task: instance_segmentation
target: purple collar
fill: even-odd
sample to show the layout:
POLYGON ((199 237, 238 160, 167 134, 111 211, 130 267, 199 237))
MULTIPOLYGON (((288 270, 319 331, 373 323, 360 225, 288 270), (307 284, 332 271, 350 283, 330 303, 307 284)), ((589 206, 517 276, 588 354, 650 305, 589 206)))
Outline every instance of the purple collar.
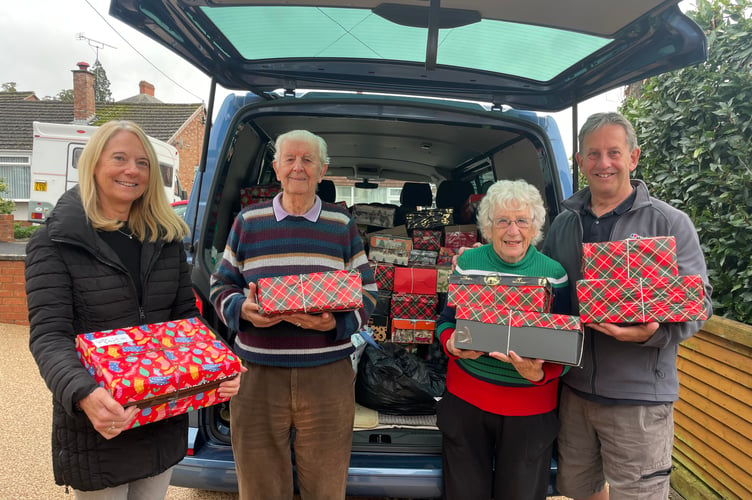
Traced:
MULTIPOLYGON (((294 214, 291 214, 284 209, 281 202, 282 192, 281 192, 275 196, 273 200, 273 209, 275 217, 278 222, 294 214)), ((305 213, 300 215, 311 222, 315 222, 318 220, 322 207, 322 203, 319 197, 315 194, 315 200, 313 206, 305 213)))

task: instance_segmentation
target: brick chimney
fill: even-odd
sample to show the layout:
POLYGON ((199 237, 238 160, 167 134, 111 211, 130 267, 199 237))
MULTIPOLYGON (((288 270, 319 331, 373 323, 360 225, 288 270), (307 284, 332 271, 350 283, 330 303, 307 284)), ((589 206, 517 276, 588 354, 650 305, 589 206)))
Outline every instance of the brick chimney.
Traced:
POLYGON ((145 94, 153 97, 155 88, 152 84, 143 80, 139 82, 139 88, 140 94, 145 94))
POLYGON ((85 123, 96 114, 94 85, 95 75, 88 71, 89 64, 85 62, 77 62, 78 70, 72 70, 73 74, 74 87, 73 91, 74 97, 74 123, 85 123))

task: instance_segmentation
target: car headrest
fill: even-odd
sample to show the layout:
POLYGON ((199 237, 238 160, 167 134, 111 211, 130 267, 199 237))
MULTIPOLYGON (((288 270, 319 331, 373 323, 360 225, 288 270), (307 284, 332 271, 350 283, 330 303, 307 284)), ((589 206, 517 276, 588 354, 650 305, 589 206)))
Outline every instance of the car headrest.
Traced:
POLYGON ((327 202, 334 203, 336 200, 336 188, 334 182, 328 179, 325 179, 319 182, 317 192, 322 201, 327 202))
POLYGON ((475 193, 472 185, 469 181, 447 180, 443 180, 439 185, 437 189, 436 200, 436 204, 437 208, 452 208, 459 209, 470 195, 475 193))
POLYGON ((400 204, 403 206, 418 207, 416 206, 427 207, 431 207, 433 196, 429 183, 421 183, 407 182, 403 185, 400 197, 400 204))

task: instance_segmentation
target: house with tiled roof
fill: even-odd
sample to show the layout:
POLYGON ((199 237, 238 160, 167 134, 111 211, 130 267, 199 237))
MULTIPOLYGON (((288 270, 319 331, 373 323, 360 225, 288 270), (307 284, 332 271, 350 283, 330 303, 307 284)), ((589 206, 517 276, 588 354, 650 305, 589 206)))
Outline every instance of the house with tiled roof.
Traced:
POLYGON ((178 176, 182 188, 189 193, 192 187, 194 175, 200 161, 206 116, 204 103, 180 104, 164 103, 155 97, 155 87, 146 81, 139 82, 139 94, 113 103, 96 103, 94 97, 94 74, 89 71, 88 63, 80 62, 77 69, 73 71, 74 103, 67 103, 37 99, 35 92, 0 92, 0 175, 9 185, 9 194, 3 196, 16 201, 15 220, 27 220, 31 185, 30 172, 33 138, 32 125, 33 121, 67 124, 100 125, 111 120, 131 120, 139 124, 150 136, 173 145, 179 152, 179 169, 178 176))

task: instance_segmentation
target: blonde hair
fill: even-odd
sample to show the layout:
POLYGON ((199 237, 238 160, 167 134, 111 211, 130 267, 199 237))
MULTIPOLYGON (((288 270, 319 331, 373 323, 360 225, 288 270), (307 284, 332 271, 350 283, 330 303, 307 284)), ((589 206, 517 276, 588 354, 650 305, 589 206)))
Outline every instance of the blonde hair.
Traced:
POLYGON ((492 231, 492 215, 495 209, 505 210, 528 209, 531 216, 531 228, 535 234, 531 240, 531 244, 537 244, 543 237, 542 227, 546 216, 544 203, 539 190, 534 186, 523 180, 499 180, 489 187, 479 206, 477 220, 482 233, 486 239, 490 238, 492 231))
POLYGON ((94 228, 112 232, 123 227, 124 223, 104 216, 99 205, 98 194, 95 176, 96 166, 105 147, 113 136, 122 131, 133 133, 141 142, 146 152, 150 166, 148 182, 143 195, 133 202, 129 213, 128 226, 132 233, 141 241, 155 241, 160 237, 168 241, 177 241, 189 234, 189 227, 175 212, 170 205, 164 192, 161 172, 157 155, 146 133, 136 123, 129 121, 111 121, 102 125, 94 133, 82 152, 78 162, 80 193, 84 211, 94 228))

